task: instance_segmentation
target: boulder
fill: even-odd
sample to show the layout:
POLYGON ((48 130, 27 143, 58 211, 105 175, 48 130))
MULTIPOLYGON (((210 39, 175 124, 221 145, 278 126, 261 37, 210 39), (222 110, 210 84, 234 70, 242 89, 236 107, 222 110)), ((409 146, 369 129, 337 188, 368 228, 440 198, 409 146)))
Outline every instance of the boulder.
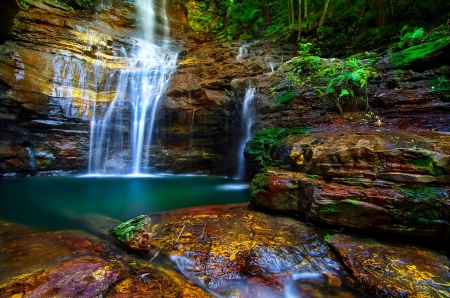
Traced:
POLYGON ((154 215, 155 221, 158 221, 157 236, 152 243, 173 261, 185 276, 219 295, 227 296, 232 294, 241 297, 285 297, 287 287, 294 293, 300 292, 307 297, 315 291, 323 293, 338 292, 346 292, 341 286, 351 283, 342 267, 314 228, 289 217, 275 216, 249 209, 245 204, 236 205, 201 207, 177 210, 162 213, 159 219, 154 215), (306 286, 301 287, 301 281, 314 284, 314 289, 306 286))
POLYGON ((320 133, 307 135, 293 144, 289 156, 290 165, 297 171, 330 177, 383 179, 388 181, 409 180, 426 183, 434 181, 432 177, 443 179, 450 174, 450 135, 445 133, 422 131, 347 131, 332 133, 320 133))
POLYGON ((352 178, 332 180, 321 178, 315 175, 288 171, 275 168, 266 168, 263 172, 256 175, 251 184, 251 200, 254 205, 273 210, 284 211, 292 211, 303 214, 316 221, 328 224, 351 227, 366 230, 371 229, 384 232, 429 237, 438 237, 449 239, 450 235, 450 223, 448 215, 450 210, 450 188, 446 186, 436 187, 438 186, 417 187, 401 185, 377 179, 352 178))
POLYGON ((354 277, 367 289, 374 291, 381 297, 450 297, 450 275, 449 271, 450 261, 447 255, 415 245, 388 243, 365 238, 355 237, 341 234, 337 234, 328 238, 328 242, 342 259, 347 268, 351 271, 354 277))
POLYGON ((116 226, 111 230, 111 234, 122 244, 129 249, 141 252, 148 252, 151 247, 152 234, 149 232, 151 219, 146 215, 141 215, 122 223, 116 226))

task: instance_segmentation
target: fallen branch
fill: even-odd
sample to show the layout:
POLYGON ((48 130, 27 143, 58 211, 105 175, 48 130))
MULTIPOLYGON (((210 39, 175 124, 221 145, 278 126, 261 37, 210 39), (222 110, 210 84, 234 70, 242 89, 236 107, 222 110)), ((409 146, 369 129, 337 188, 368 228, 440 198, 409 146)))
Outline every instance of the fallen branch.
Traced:
POLYGON ((183 226, 176 240, 174 242, 172 236, 172 244, 169 245, 164 247, 157 251, 154 255, 149 261, 150 262, 151 262, 158 256, 161 251, 167 250, 173 248, 178 242, 182 234, 183 233, 186 226, 187 225, 183 225, 183 226))

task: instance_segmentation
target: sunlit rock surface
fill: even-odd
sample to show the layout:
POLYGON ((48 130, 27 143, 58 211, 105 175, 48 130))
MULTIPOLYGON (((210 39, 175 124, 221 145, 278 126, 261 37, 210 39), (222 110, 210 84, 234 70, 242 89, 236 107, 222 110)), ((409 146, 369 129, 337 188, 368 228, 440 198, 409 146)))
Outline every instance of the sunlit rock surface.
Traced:
POLYGON ((450 297, 450 275, 449 271, 450 261, 446 255, 415 245, 385 243, 365 238, 360 238, 344 235, 337 234, 332 236, 327 240, 342 259, 357 280, 367 288, 375 291, 382 297, 450 297))
MULTIPOLYGON (((125 253, 112 241, 102 241, 95 236, 79 231, 36 232, 32 229, 12 223, 2 222, 0 226, 0 297, 151 297, 214 297, 206 291, 200 288, 175 271, 172 266, 151 265, 148 258, 144 260, 134 255, 125 253)), ((108 229, 112 220, 101 218, 96 218, 91 220, 100 223, 99 233, 103 235, 108 229)))
POLYGON ((346 293, 340 286, 350 284, 344 270, 315 229, 306 224, 287 217, 273 216, 260 212, 250 210, 244 205, 204 207, 186 209, 163 213, 155 236, 155 245, 176 264, 183 274, 219 294, 227 296, 234 292, 239 297, 284 297, 286 291, 300 292, 307 297, 323 297, 312 295, 316 292, 324 297, 331 292, 346 293), (314 285, 314 289, 306 287, 300 289, 297 284, 298 279, 314 285))

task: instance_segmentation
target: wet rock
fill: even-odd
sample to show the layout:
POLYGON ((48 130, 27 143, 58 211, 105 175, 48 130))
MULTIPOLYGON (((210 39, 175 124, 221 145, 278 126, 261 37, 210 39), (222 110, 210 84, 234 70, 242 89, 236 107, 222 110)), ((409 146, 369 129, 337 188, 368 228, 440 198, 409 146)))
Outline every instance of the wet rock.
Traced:
POLYGON ((113 268, 111 264, 99 258, 83 257, 85 258, 74 259, 63 264, 48 268, 22 278, 15 279, 14 284, 0 290, 6 295, 12 295, 21 293, 27 297, 89 297, 97 297, 106 293, 111 285, 116 282, 119 277, 119 272, 113 268))
POLYGON ((364 179, 358 178, 340 179, 330 182, 315 175, 287 171, 274 168, 267 168, 253 179, 251 187, 251 200, 254 205, 274 210, 285 211, 297 211, 314 220, 329 224, 352 227, 362 229, 373 229, 385 232, 432 237, 449 238, 450 226, 447 215, 447 211, 450 200, 450 190, 447 186, 437 187, 417 187, 400 185, 381 180, 364 179))
POLYGON ((124 258, 124 262, 130 265, 136 273, 132 274, 130 272, 111 287, 105 296, 117 298, 130 297, 149 297, 153 298, 166 297, 189 297, 208 298, 215 297, 188 280, 181 275, 175 270, 166 266, 153 266, 141 259, 129 257, 130 258, 124 258))
POLYGON ((381 297, 448 297, 450 294, 450 274, 448 269, 450 265, 450 260, 443 254, 420 247, 389 243, 385 243, 365 238, 358 238, 346 235, 337 234, 330 237, 327 241, 339 255, 357 280, 367 288, 375 291, 381 297))
POLYGON ((362 178, 380 178, 384 180, 401 180, 400 174, 405 174, 403 180, 407 180, 407 174, 411 180, 425 183, 435 181, 426 176, 438 176, 450 174, 450 135, 431 132, 393 131, 371 131, 357 132, 328 133, 312 134, 304 137, 294 144, 290 153, 290 163, 292 167, 299 171, 331 177, 362 178), (393 177, 388 173, 394 173, 393 177), (413 176, 417 174, 423 176, 413 176))
MULTIPOLYGON (((46 266, 50 267, 60 262, 72 259, 75 256, 83 256, 92 255, 99 256, 107 252, 106 247, 99 242, 99 239, 89 234, 79 231, 64 231, 52 232, 30 233, 23 233, 19 230, 16 234, 9 232, 4 236, 0 237, 0 242, 2 249, 2 268, 8 268, 6 276, 14 276, 22 274, 26 270, 28 271, 46 266)), ((2 274, 0 280, 4 281, 5 275, 2 274)), ((5 274, 7 271, 1 271, 5 274)))
POLYGON ((151 247, 151 242, 152 234, 149 233, 151 219, 145 215, 141 215, 122 223, 118 225, 111 230, 112 235, 120 241, 125 247, 141 252, 148 252, 151 247))
POLYGON ((228 295, 232 292, 247 297, 264 297, 269 294, 273 297, 283 297, 284 288, 289 282, 292 274, 312 273, 317 280, 317 287, 324 290, 332 284, 331 280, 336 281, 336 284, 349 283, 342 268, 314 229, 303 223, 287 217, 273 216, 260 212, 250 210, 244 205, 231 205, 229 206, 205 207, 179 210, 162 213, 153 244, 172 260, 184 275, 221 295, 228 295))

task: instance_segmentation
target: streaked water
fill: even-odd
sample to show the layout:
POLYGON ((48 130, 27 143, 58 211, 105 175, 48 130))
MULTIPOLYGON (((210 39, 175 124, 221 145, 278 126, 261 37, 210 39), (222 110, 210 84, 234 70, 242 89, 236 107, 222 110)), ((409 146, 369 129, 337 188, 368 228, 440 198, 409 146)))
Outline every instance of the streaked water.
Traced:
POLYGON ((252 135, 252 128, 255 121, 256 113, 253 101, 255 94, 255 88, 249 87, 246 91, 242 106, 241 116, 242 122, 242 134, 238 154, 238 169, 236 177, 241 178, 245 178, 245 160, 244 151, 246 143, 251 139, 252 135))
POLYGON ((209 205, 239 203, 248 201, 248 185, 241 181, 228 178, 212 176, 194 176, 160 175, 136 177, 132 175, 121 177, 117 176, 101 177, 88 176, 84 177, 37 177, 6 179, 0 180, 1 199, 0 204, 0 219, 21 223, 44 229, 55 230, 71 228, 79 228, 79 218, 92 213, 102 215, 123 221, 138 215, 189 207, 209 205))

